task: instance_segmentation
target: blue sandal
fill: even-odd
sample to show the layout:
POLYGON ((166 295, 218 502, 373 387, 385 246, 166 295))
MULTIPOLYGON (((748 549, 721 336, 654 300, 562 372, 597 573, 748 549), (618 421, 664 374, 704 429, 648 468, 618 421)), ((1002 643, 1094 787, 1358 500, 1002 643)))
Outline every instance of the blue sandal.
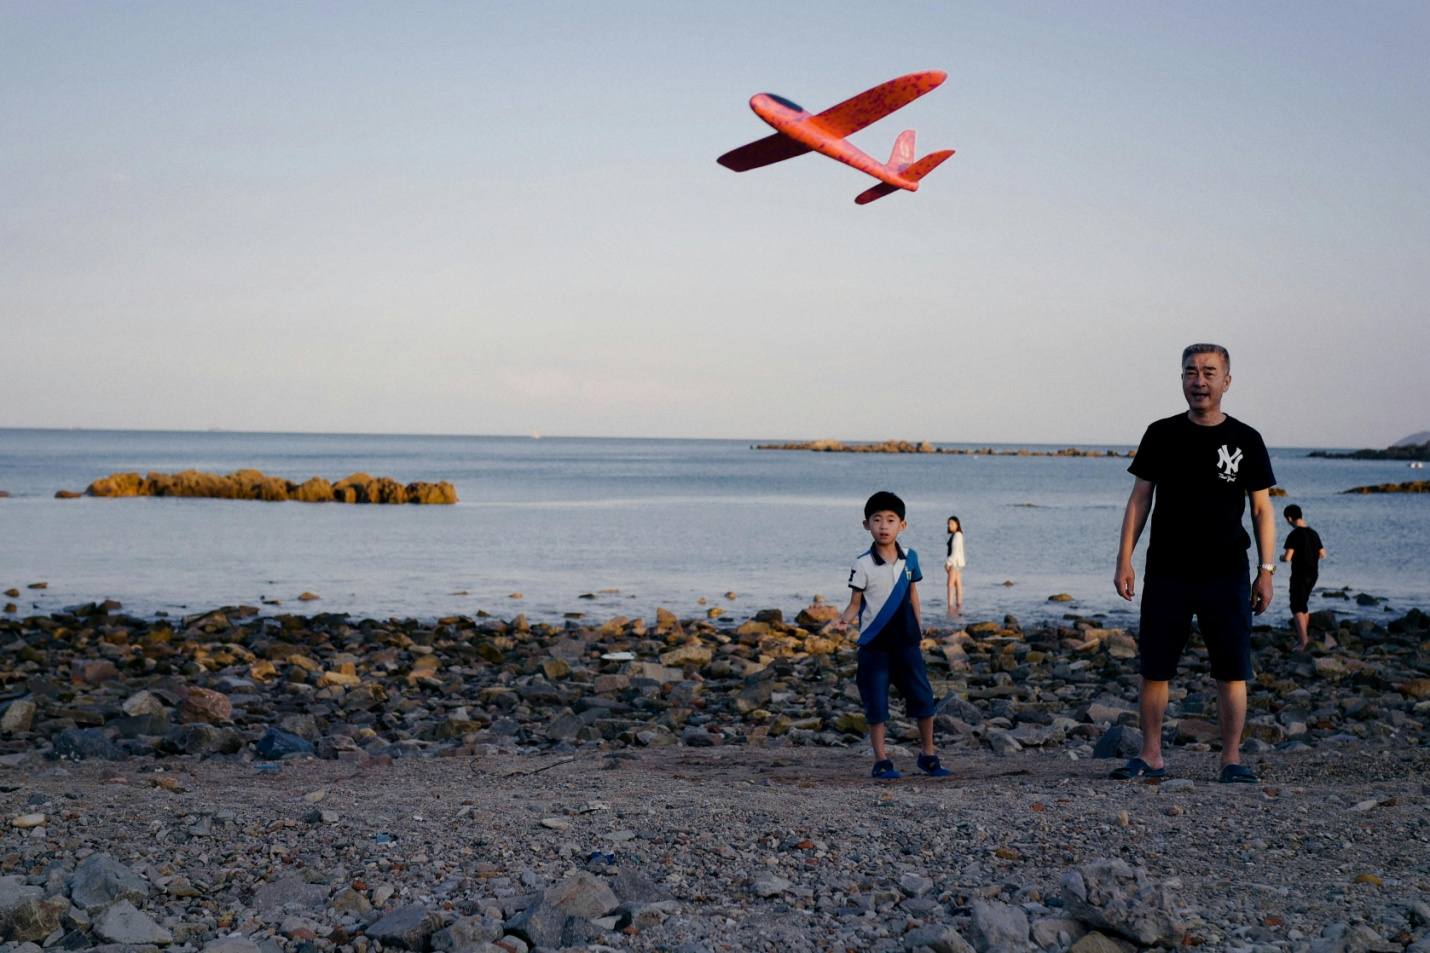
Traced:
POLYGON ((1243 765, 1239 764, 1230 764, 1223 767, 1218 778, 1219 783, 1229 784, 1238 783, 1260 783, 1261 779, 1252 771, 1243 765))
POLYGON ((952 772, 941 767, 939 758, 935 755, 921 755, 917 758, 917 765, 920 770, 930 777, 938 778, 950 776, 952 772))
POLYGON ((1125 765, 1110 772, 1109 777, 1116 780, 1128 780, 1140 778, 1160 778, 1166 775, 1166 768, 1153 768, 1140 758, 1132 758, 1125 765))
POLYGON ((880 780, 891 780, 900 778, 901 774, 895 769, 892 761, 888 759, 876 762, 871 773, 872 778, 880 780))

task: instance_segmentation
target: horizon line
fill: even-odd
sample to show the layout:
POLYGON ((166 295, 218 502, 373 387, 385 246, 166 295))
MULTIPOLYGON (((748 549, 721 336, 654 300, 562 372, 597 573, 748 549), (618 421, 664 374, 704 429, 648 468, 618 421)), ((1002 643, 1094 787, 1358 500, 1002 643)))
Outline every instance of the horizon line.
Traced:
MULTIPOLYGON (((906 440, 911 443, 926 442, 935 445, 967 447, 994 446, 1029 446, 1080 449, 1134 449, 1139 445, 1134 442, 1095 441, 943 440, 912 439, 896 437, 874 438, 842 438, 825 436, 813 438, 745 437, 691 437, 550 434, 528 433, 447 433, 423 432, 391 433, 360 431, 249 430, 224 428, 192 429, 85 427, 26 427, 0 426, 0 432, 61 433, 164 434, 266 436, 351 437, 471 439, 580 440, 618 440, 716 442, 749 442, 752 450, 757 443, 798 443, 832 439, 845 444, 876 444, 894 440, 906 440)), ((1268 445, 1268 449, 1347 451, 1382 448, 1317 445, 1268 445)))

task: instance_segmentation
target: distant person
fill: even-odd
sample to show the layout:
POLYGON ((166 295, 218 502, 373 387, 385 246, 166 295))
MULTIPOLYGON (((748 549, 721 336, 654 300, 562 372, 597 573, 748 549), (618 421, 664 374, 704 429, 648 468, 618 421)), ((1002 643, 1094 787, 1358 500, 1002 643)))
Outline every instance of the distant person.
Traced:
POLYGON ((947 575, 947 598, 948 614, 953 615, 961 610, 963 602, 961 573, 966 564, 963 534, 961 530, 961 523, 957 516, 949 516, 948 523, 947 557, 944 564, 947 575))
POLYGON ((1143 736, 1142 753, 1111 773, 1116 780, 1166 775, 1160 739, 1171 681, 1188 640, 1193 616, 1197 619, 1218 691, 1218 718, 1222 744, 1220 782, 1255 783, 1260 779, 1240 762, 1239 746, 1246 715, 1246 681, 1253 676, 1250 648, 1251 615, 1263 613, 1271 603, 1275 528, 1269 490, 1275 483, 1269 456, 1259 432, 1222 412, 1221 402, 1231 382, 1229 353, 1217 344, 1193 344, 1182 353, 1182 391, 1189 411, 1150 424, 1129 469, 1136 479, 1123 518, 1114 582, 1117 593, 1130 602, 1134 596, 1133 550, 1151 512, 1151 537, 1147 553, 1139 632, 1140 672, 1139 706, 1143 736), (1252 542, 1242 523, 1249 494, 1259 560, 1254 582, 1248 579, 1247 550, 1252 542))
POLYGON ((1281 561, 1291 563, 1290 602, 1293 623, 1298 639, 1297 650, 1304 651, 1309 643, 1309 597, 1318 579, 1319 560, 1327 558, 1321 539, 1315 530, 1308 526, 1299 505, 1289 504, 1283 511, 1284 517, 1294 527, 1287 536, 1281 561))
POLYGON ((945 777, 952 773, 942 768, 933 743, 934 700, 920 644, 922 635, 920 609, 916 585, 922 578, 916 551, 900 547, 896 537, 907 528, 904 501, 889 491, 878 491, 865 504, 863 525, 874 540, 868 551, 857 558, 849 574, 850 602, 834 625, 834 630, 843 633, 856 618, 860 621, 857 682, 876 762, 870 775, 877 779, 893 779, 901 777, 886 753, 885 740, 891 681, 904 697, 907 715, 917 720, 921 747, 916 767, 931 777, 945 777))

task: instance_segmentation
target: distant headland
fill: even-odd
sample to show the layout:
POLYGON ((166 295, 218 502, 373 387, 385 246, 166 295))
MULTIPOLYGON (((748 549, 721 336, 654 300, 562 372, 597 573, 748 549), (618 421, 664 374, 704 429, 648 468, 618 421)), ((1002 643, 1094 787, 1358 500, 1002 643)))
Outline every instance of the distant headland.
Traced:
MULTIPOLYGON (((415 482, 404 485, 388 477, 375 478, 364 473, 357 473, 332 483, 317 475, 301 484, 252 469, 241 469, 231 474, 223 475, 187 470, 172 475, 152 472, 142 477, 137 473, 116 473, 91 483, 83 495, 98 497, 131 497, 140 496, 256 500, 272 502, 291 501, 319 503, 329 502, 371 504, 452 504, 458 501, 454 486, 445 480, 437 483, 415 482)), ((83 494, 61 490, 55 495, 60 498, 74 498, 83 494)))
POLYGON ((1133 457, 1136 451, 1120 452, 1116 450, 1084 450, 1076 448, 1069 448, 1054 450, 1031 450, 1027 449, 999 450, 989 447, 972 449, 960 448, 939 448, 927 441, 913 443, 908 441, 888 440, 881 443, 855 444, 845 444, 838 440, 826 440, 754 445, 753 450, 787 450, 852 453, 917 454, 934 454, 992 456, 1084 457, 1133 457))
POLYGON ((1430 461, 1430 430, 1411 435, 1382 450, 1370 449, 1362 449, 1347 453, 1341 453, 1326 451, 1313 451, 1307 456, 1332 459, 1349 459, 1430 461))

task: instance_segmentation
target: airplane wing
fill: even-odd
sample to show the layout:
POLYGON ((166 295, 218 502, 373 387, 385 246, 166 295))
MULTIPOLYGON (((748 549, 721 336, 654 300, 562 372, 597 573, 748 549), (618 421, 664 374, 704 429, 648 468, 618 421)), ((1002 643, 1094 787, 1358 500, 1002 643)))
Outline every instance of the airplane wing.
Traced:
POLYGON ((809 152, 811 149, 780 133, 775 134, 737 148, 717 158, 719 164, 737 172, 742 172, 789 159, 809 152))
POLYGON ((901 76, 857 95, 818 114, 812 121, 830 134, 842 138, 860 130, 936 88, 943 83, 947 76, 946 72, 934 70, 901 76))

